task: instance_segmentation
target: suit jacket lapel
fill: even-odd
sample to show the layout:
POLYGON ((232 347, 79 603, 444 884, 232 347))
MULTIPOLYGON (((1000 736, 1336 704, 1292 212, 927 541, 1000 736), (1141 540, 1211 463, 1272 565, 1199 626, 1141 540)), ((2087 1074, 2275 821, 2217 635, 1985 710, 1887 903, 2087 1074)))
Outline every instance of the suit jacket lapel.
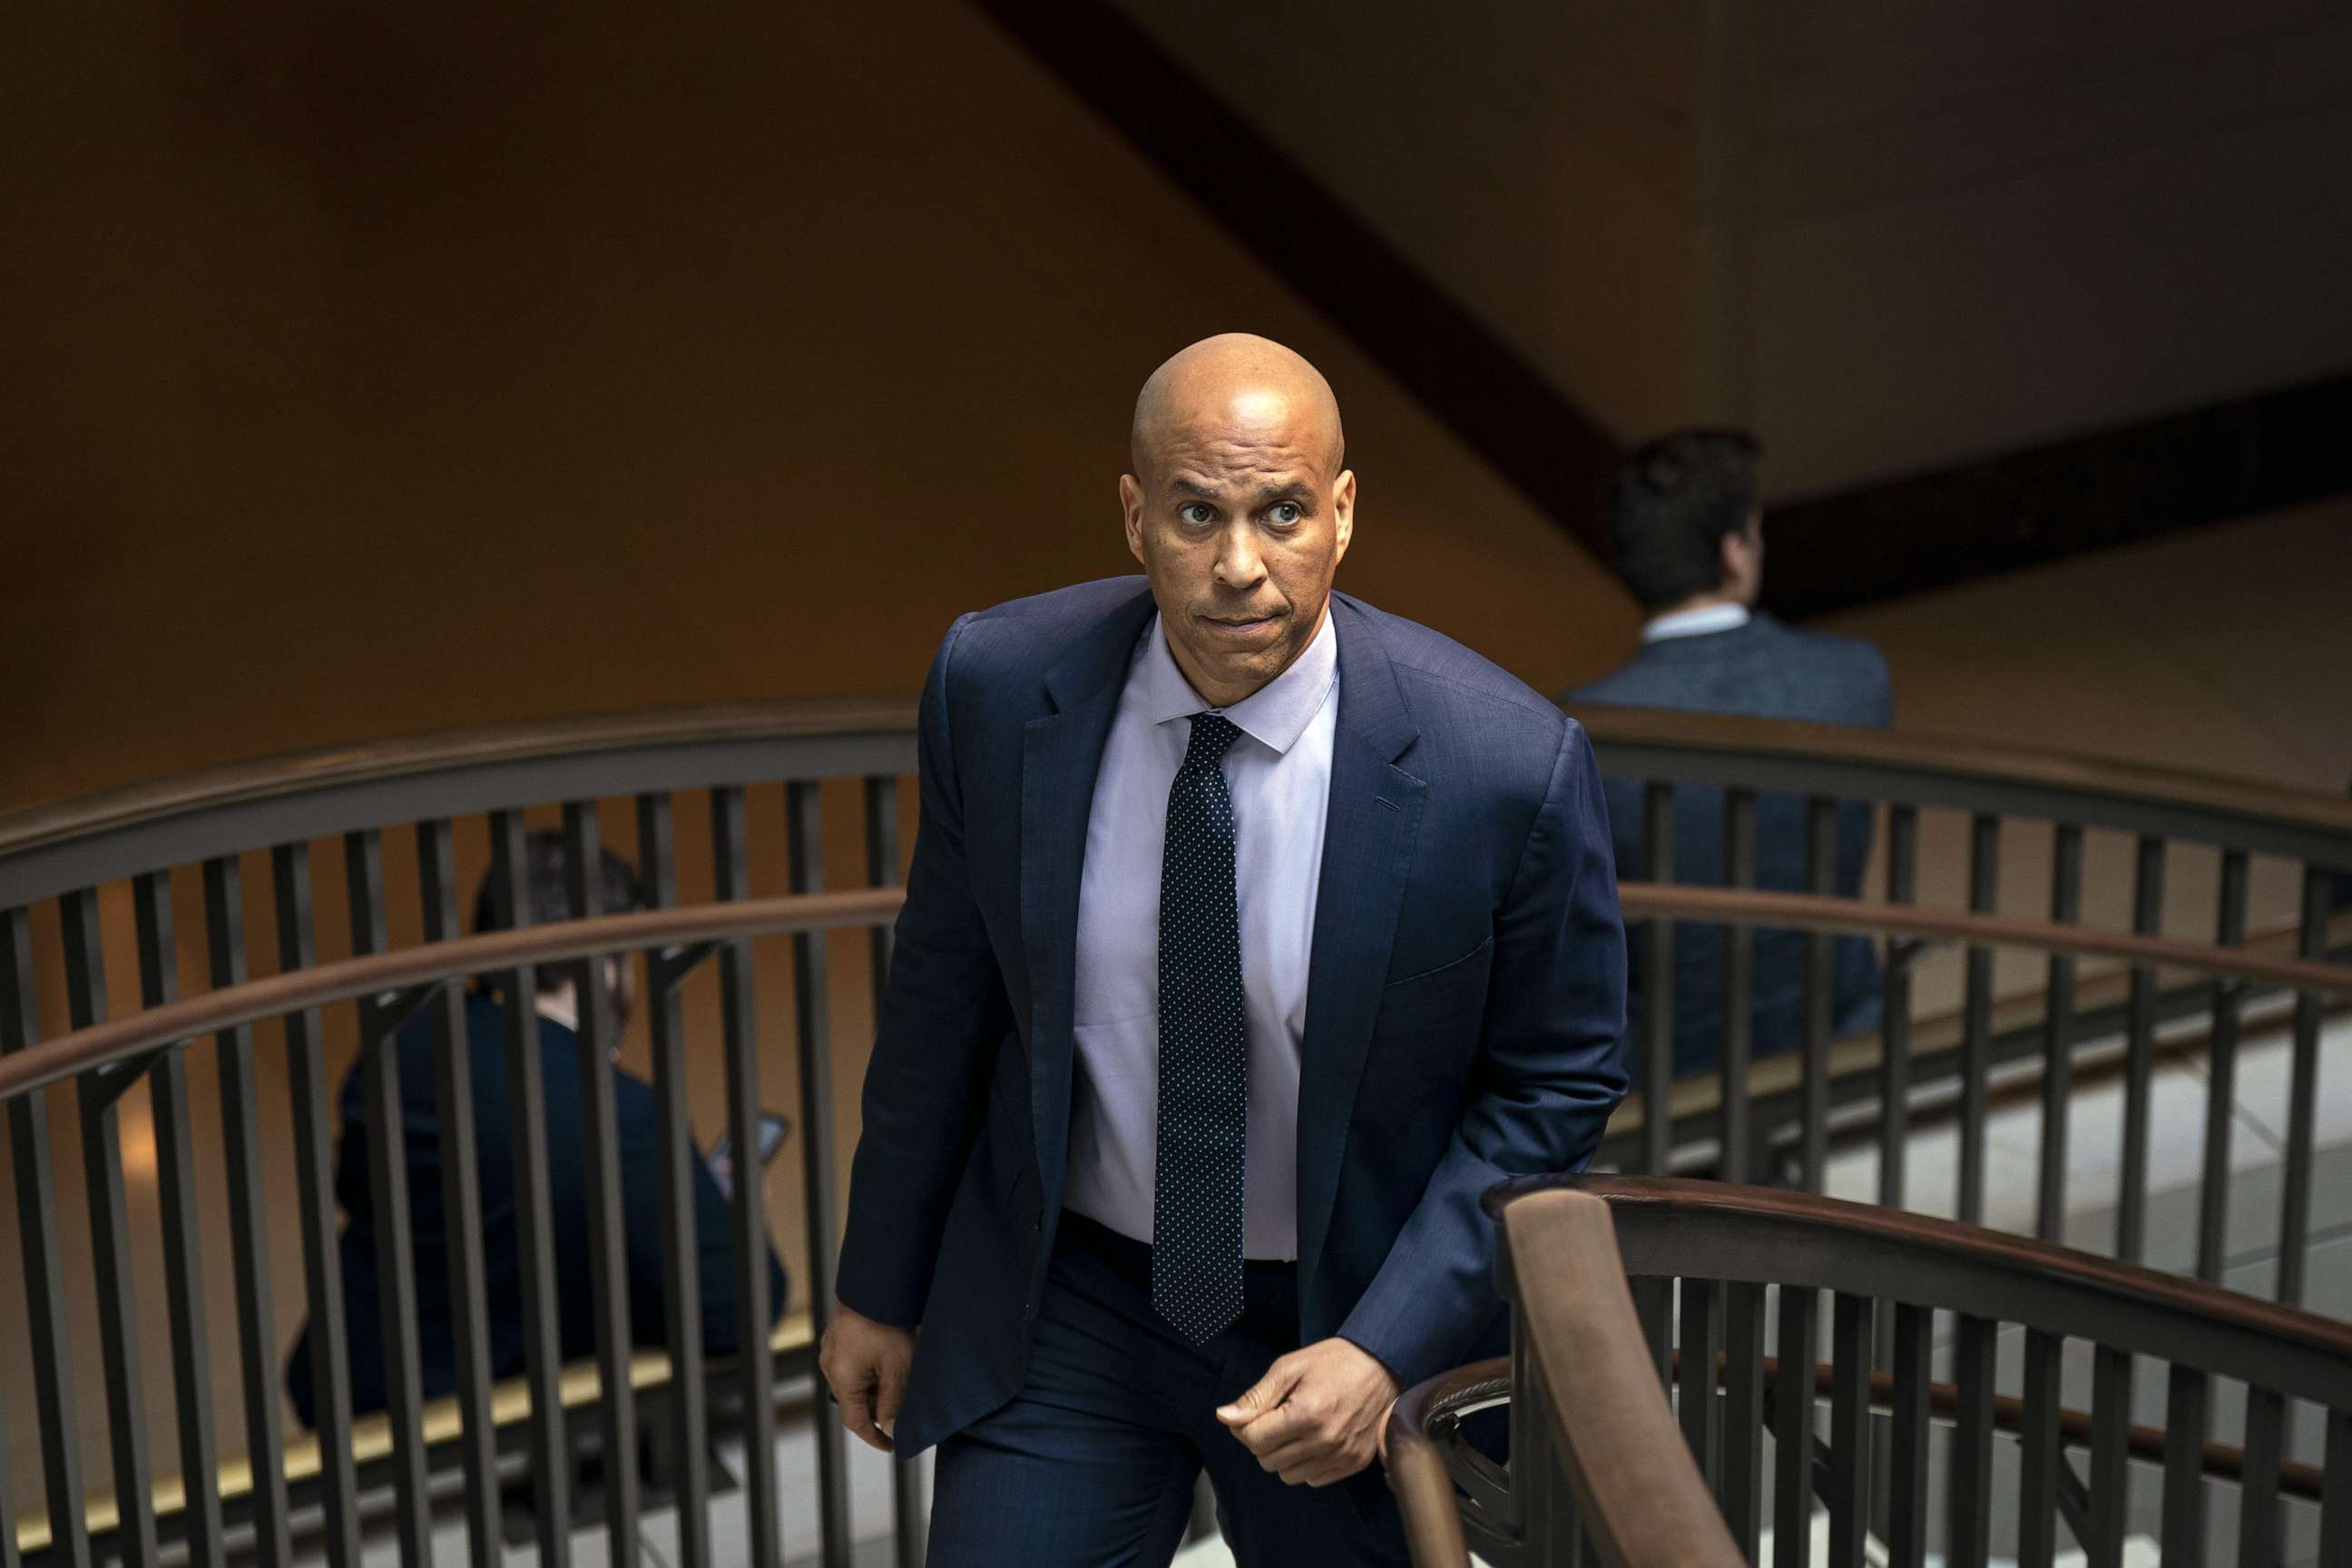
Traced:
POLYGON ((1044 678, 1049 712, 1024 726, 1022 784, 1021 918, 1031 997, 1030 1056, 1034 1144, 1044 1200, 1049 1208, 1057 1204, 1066 1152, 1073 1035, 1076 934, 1085 847, 1097 774, 1135 644, 1153 610, 1150 593, 1140 590, 1135 598, 1087 631, 1044 678))
POLYGON ((1366 615, 1354 602, 1335 594, 1332 612, 1339 634, 1339 698, 1304 1026, 1297 1130, 1298 1232, 1302 1281, 1311 1279, 1331 1217, 1352 1108, 1375 1021, 1427 785, 1396 763, 1418 735, 1391 664, 1366 615))

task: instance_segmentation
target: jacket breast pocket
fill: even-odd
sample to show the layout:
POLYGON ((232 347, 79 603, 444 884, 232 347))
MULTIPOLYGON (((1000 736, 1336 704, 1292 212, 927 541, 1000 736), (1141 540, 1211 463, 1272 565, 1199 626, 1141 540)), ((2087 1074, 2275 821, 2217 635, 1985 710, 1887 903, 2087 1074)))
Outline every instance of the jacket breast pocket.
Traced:
POLYGON ((1475 1056, 1482 1032, 1486 985, 1491 968, 1492 935, 1461 957, 1391 983, 1383 988, 1374 1028, 1375 1048, 1387 1070, 1398 1072, 1429 1089, 1451 1092, 1475 1056))

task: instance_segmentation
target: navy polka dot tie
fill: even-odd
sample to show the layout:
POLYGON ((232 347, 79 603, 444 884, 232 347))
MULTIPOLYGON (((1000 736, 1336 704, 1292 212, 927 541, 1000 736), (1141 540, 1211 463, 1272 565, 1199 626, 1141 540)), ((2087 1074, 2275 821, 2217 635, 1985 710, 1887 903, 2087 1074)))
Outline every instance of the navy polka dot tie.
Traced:
POLYGON ((1167 814, 1159 931, 1159 1100, 1152 1258, 1152 1301, 1159 1314, 1190 1341, 1202 1345, 1234 1321, 1242 1312, 1247 1058, 1235 872, 1235 834, 1231 798, 1220 762, 1241 731, 1221 714, 1193 715, 1187 752, 1171 785, 1167 814))

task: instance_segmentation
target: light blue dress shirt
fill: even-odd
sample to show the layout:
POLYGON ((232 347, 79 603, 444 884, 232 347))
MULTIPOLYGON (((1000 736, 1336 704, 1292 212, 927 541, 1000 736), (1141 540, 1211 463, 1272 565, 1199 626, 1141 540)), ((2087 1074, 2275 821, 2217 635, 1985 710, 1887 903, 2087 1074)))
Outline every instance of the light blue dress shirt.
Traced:
MULTIPOLYGON (((1103 752, 1090 813, 1081 886, 1074 975, 1076 1051, 1065 1205, 1141 1242, 1152 1238, 1159 1084, 1158 907, 1169 790, 1189 744, 1192 715, 1211 707, 1194 692, 1170 653, 1160 619, 1155 616, 1135 652, 1103 752)), ((1235 817, 1235 860, 1248 1055, 1244 1255, 1252 1259, 1297 1258, 1297 1125, 1300 1055, 1339 700, 1336 634, 1328 609, 1316 637, 1283 674, 1223 714, 1244 732, 1222 760, 1235 817)))

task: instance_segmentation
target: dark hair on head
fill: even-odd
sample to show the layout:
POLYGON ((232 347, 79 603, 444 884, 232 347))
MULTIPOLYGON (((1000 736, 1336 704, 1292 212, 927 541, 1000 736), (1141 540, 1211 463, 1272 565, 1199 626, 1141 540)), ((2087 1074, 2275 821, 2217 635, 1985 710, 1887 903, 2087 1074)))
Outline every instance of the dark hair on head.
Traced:
POLYGON ((1662 609, 1722 586, 1721 542, 1725 536, 1744 531, 1758 504, 1757 465, 1760 447, 1747 432, 1727 428, 1694 428, 1672 432, 1637 447, 1619 471, 1607 498, 1607 522, 1622 574, 1644 609, 1662 609))
MULTIPOLYGON (((570 852, 564 834, 544 829, 526 836, 524 881, 530 925, 552 924, 574 918, 570 891, 570 852)), ((619 855, 605 849, 600 856, 602 914, 618 914, 645 907, 645 898, 634 868, 619 855)), ((511 900, 494 871, 483 878, 475 901, 473 928, 477 933, 509 928, 515 924, 511 900)), ((544 992, 561 987, 577 965, 545 965, 536 972, 538 988, 544 992)))

